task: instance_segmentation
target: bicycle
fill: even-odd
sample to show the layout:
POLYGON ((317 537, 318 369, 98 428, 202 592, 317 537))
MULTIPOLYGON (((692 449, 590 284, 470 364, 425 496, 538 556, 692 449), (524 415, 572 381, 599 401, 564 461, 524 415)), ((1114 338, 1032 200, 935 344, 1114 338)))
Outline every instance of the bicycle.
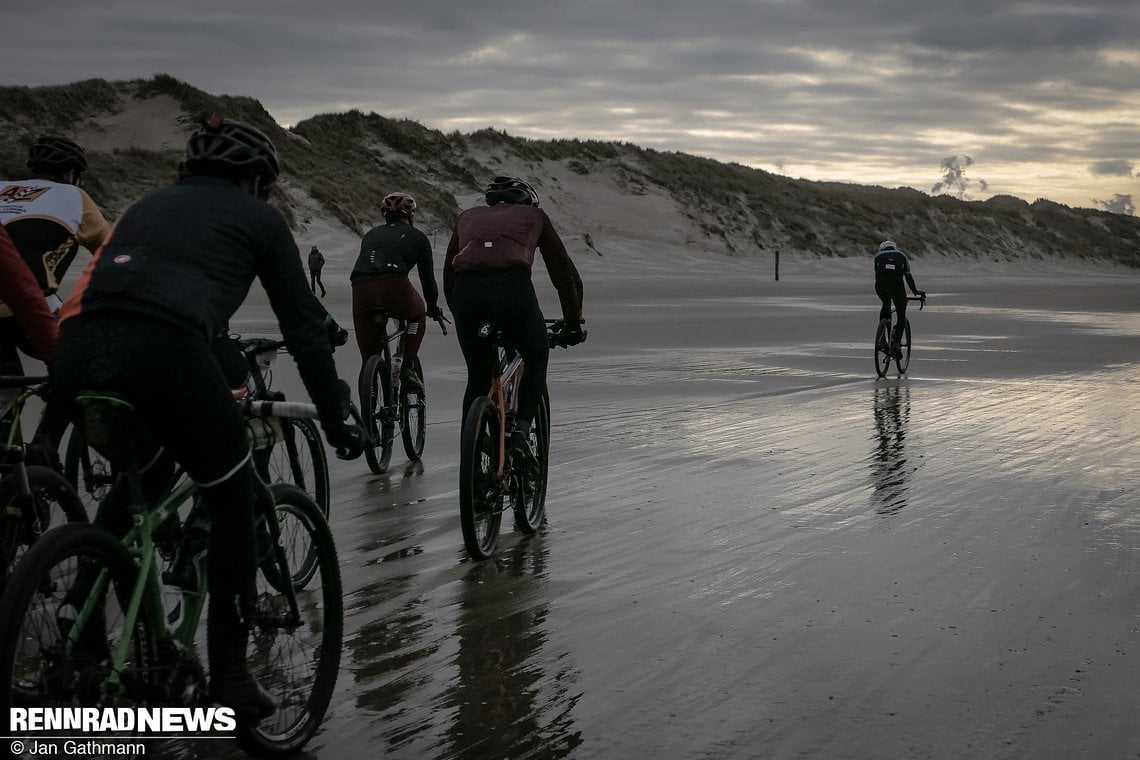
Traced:
MULTIPOLYGON (((137 421, 127 401, 111 393, 80 398, 88 442, 119 467, 130 491, 133 526, 122 540, 97 525, 72 523, 50 531, 27 552, 0 599, 0 713, 16 706, 115 707, 167 706, 200 707, 207 705, 205 672, 194 650, 207 597, 205 545, 193 553, 196 582, 179 590, 180 603, 174 616, 166 614, 158 562, 170 559, 183 543, 177 510, 195 497, 196 486, 177 474, 168 493, 152 507, 143 503, 135 438, 137 421)), ((335 542, 320 510, 302 490, 288 483, 267 484, 254 477, 259 523, 257 593, 247 653, 248 668, 279 705, 276 712, 255 726, 239 722, 234 735, 241 749, 256 757, 283 757, 301 749, 319 728, 335 688, 343 635, 343 596, 335 542)), ((316 417, 316 408, 309 404, 255 401, 242 405, 249 417, 316 417)))
MULTIPOLYGON (((260 477, 267 482, 288 482, 296 485, 313 499, 327 519, 330 507, 329 465, 319 427, 313 420, 297 417, 250 419, 248 423, 254 463, 260 477)), ((75 430, 70 437, 64 459, 64 473, 89 507, 97 506, 114 482, 115 475, 108 461, 87 445, 81 431, 75 430)), ((285 341, 267 338, 246 338, 231 336, 234 345, 246 361, 253 384, 243 393, 235 392, 235 398, 274 401, 285 401, 284 393, 272 390, 272 370, 277 354, 286 348, 285 341)))
MULTIPOLYGON (((468 552, 476 560, 484 560, 492 556, 496 548, 503 514, 509 508, 514 514, 516 529, 525 534, 534 534, 545 516, 545 501, 547 489, 550 412, 548 392, 544 387, 530 433, 530 441, 538 463, 538 472, 530 472, 521 460, 507 450, 507 418, 517 413, 519 385, 525 365, 517 350, 506 342, 501 329, 491 323, 485 323, 478 329, 478 336, 492 341, 498 353, 499 372, 493 378, 487 395, 476 398, 464 417, 461 436, 459 500, 462 535, 468 552)), ((559 342, 560 320, 546 320, 548 342, 551 347, 564 344, 559 342)))
MULTIPOLYGON (((891 348, 892 332, 893 328, 892 319, 895 313, 893 307, 891 315, 879 322, 876 332, 875 339, 874 360, 877 374, 879 378, 885 378, 893 358, 899 378, 906 373, 909 366, 912 342, 911 326, 908 318, 904 318, 903 328, 898 355, 893 354, 891 348)), ((909 296, 906 301, 918 301, 920 311, 924 308, 926 296, 909 296)))
POLYGON ((23 441, 20 419, 27 401, 33 396, 46 397, 48 377, 9 376, 0 378, 0 417, 8 421, 6 439, 0 442, 0 555, 4 563, 0 573, 0 589, 5 584, 13 567, 27 549, 36 543, 52 527, 63 522, 87 522, 87 515, 78 495, 63 476, 50 467, 27 464, 28 448, 23 441))
MULTIPOLYGON (((395 440, 395 427, 399 424, 404 450, 409 460, 418 461, 423 453, 426 436, 426 385, 421 363, 417 355, 411 366, 420 381, 420 388, 409 388, 401 380, 404 344, 408 326, 406 320, 394 318, 385 308, 378 307, 371 310, 370 319, 381 328, 381 334, 376 351, 367 358, 361 370, 358 383, 364 427, 373 442, 365 448, 365 456, 370 470, 375 474, 384 474, 388 471, 395 440), (389 319, 396 321, 396 330, 391 333, 387 332, 389 319)), ((435 319, 446 336, 445 318, 439 317, 435 319)))

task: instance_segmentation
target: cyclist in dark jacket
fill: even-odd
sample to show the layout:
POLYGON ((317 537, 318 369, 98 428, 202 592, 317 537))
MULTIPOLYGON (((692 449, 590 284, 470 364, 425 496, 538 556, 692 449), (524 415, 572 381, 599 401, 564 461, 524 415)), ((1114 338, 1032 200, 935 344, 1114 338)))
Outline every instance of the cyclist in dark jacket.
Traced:
POLYGON ((900 344, 905 322, 907 300, 904 280, 916 296, 925 297, 925 292, 917 290, 911 271, 908 256, 892 241, 888 240, 881 243, 874 257, 875 279, 875 290, 881 301, 880 320, 890 318, 892 302, 895 306, 896 320, 893 331, 891 350, 896 357, 901 356, 900 344))
POLYGON ((416 376, 413 366, 423 339, 427 317, 442 319, 444 314, 437 303, 438 290, 434 277, 431 245, 426 235, 412 225, 417 206, 413 196, 401 192, 392 192, 383 199, 381 209, 386 223, 370 230, 363 238, 357 260, 350 275, 352 286, 352 312, 358 347, 363 361, 378 351, 382 329, 371 320, 371 310, 383 306, 393 317, 408 321, 401 375, 401 379, 413 388, 422 388, 422 379, 416 376), (422 298, 410 282, 409 273, 417 267, 423 294, 422 298))
MULTIPOLYGON (((256 278, 262 282, 328 439, 344 459, 362 452, 363 431, 344 422, 347 401, 337 376, 320 304, 308 289, 296 244, 282 215, 265 201, 279 170, 273 143, 254 127, 213 117, 190 136, 179 181, 145 196, 124 213, 64 305, 55 368, 60 397, 71 399, 82 391, 114 391, 128 398, 160 448, 144 472, 144 487, 152 500, 164 489, 177 460, 198 486, 211 520, 207 572, 210 604, 207 629, 211 697, 235 710, 240 719, 256 721, 273 712, 275 706, 245 665, 248 627, 253 611, 257 560, 250 455, 246 429, 220 367, 211 354, 210 342, 228 323, 256 278)), ((116 487, 100 506, 95 520, 120 535, 129 527, 122 487, 116 487)), ((145 450, 139 461, 150 461, 145 450)))
POLYGON ((548 215, 538 207, 540 197, 531 185, 515 177, 497 177, 485 191, 486 206, 472 208, 460 213, 448 246, 443 270, 444 293, 455 320, 456 335, 467 365, 468 377, 463 403, 464 417, 476 397, 485 394, 497 369, 495 346, 478 332, 481 325, 490 320, 503 330, 505 338, 517 348, 526 366, 519 389, 518 414, 510 429, 510 445, 524 455, 532 467, 536 461, 529 444, 530 429, 545 386, 549 349, 544 319, 530 275, 536 248, 541 254, 559 298, 564 324, 561 341, 572 346, 585 338, 580 327, 583 298, 582 281, 548 215))

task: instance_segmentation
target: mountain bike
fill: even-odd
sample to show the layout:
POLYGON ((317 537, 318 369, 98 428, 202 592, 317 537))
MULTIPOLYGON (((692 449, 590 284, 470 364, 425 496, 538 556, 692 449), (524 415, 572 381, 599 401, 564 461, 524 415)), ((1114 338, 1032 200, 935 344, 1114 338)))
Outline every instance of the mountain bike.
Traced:
MULTIPOLYGON (((911 355, 912 335, 909 319, 905 317, 898 353, 892 353, 891 344, 893 326, 892 322, 895 312, 892 305, 891 315, 879 322, 875 337, 874 360, 877 374, 879 378, 884 378, 889 370, 891 361, 895 362, 898 376, 902 376, 907 372, 911 355)), ((906 301, 919 301, 919 311, 925 306, 925 296, 908 296, 906 301)))
MULTIPOLYGON (((370 318, 382 330, 375 352, 368 357, 363 366, 359 378, 359 391, 363 421, 373 443, 365 449, 365 456, 370 470, 375 474, 384 474, 388 471, 395 440, 395 428, 399 426, 404 449, 409 460, 416 461, 422 457, 426 436, 426 383, 419 357, 414 358, 412 368, 420 381, 419 387, 410 387, 401 380, 404 345, 408 328, 408 321, 394 317, 382 307, 371 309, 370 318), (391 318, 395 323, 395 330, 389 334, 388 323, 391 318)), ((445 336, 447 333, 444 317, 438 317, 437 322, 445 336)))
MULTIPOLYGON (((285 482, 296 485, 313 499, 327 519, 330 507, 329 464, 318 424, 311 419, 270 417, 247 419, 254 464, 260 477, 268 483, 285 482)), ((86 443, 82 431, 74 428, 64 456, 64 474, 80 494, 86 506, 93 509, 106 494, 115 479, 110 463, 86 443)), ((286 348, 285 341, 268 338, 246 338, 232 336, 234 347, 240 351, 248 366, 251 382, 244 392, 235 391, 235 399, 284 401, 284 394, 272 389, 272 370, 277 354, 286 348)))
MULTIPOLYGON (((498 372, 493 378, 487 395, 476 398, 465 415, 461 435, 460 468, 460 512, 462 533, 467 551, 474 559, 483 560, 492 556, 497 545, 502 515, 508 508, 513 512, 516 529, 525 534, 534 534, 545 516, 545 501, 547 489, 550 413, 548 392, 544 388, 530 434, 530 442, 538 463, 537 471, 529 471, 518 454, 507 449, 507 420, 517 412, 519 385, 525 366, 517 350, 506 342, 501 329, 491 323, 486 323, 478 329, 478 336, 492 341, 498 353, 498 372)), ((559 345, 559 321, 546 320, 548 342, 551 347, 559 345)))
MULTIPOLYGON (((169 493, 153 506, 143 503, 135 438, 137 420, 127 401, 109 393, 80 399, 88 442, 118 465, 129 486, 133 527, 121 541, 102 527, 89 524, 66 524, 45 534, 24 556, 0 599, 0 712, 23 706, 84 707, 203 707, 208 704, 206 675, 196 652, 196 641, 205 636, 202 615, 207 602, 206 544, 194 548, 195 582, 182 587, 176 615, 166 610, 160 562, 171 558, 185 540, 177 518, 178 509, 194 499, 197 487, 176 475, 169 493)), ((268 485, 255 477, 258 567, 256 600, 247 652, 248 669, 272 696, 279 709, 257 725, 238 722, 235 738, 244 751, 258 757, 282 757, 301 749, 319 728, 335 688, 343 635, 343 596, 335 543, 319 507, 297 486, 280 482, 268 485)), ((307 404, 255 401, 243 405, 249 417, 316 417, 316 408, 307 404)), ((23 745, 34 747, 34 734, 23 745)))
POLYGON ((0 568, 0 589, 4 585, 13 567, 28 547, 32 546, 52 527, 68 522, 86 522, 87 515, 78 495, 63 476, 50 467, 27 464, 28 448, 23 441, 20 419, 26 403, 33 396, 46 397, 48 385, 46 377, 0 376, 0 417, 6 420, 6 435, 0 442, 0 558, 3 564, 0 568))

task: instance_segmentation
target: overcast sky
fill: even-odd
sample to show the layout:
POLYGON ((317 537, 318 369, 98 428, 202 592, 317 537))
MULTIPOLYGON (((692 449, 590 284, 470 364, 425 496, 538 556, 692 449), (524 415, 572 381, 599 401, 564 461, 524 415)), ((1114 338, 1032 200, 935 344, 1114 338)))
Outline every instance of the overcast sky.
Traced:
POLYGON ((101 0, 9 5, 0 24, 0 42, 6 57, 0 84, 60 84, 86 78, 127 79, 166 73, 211 93, 254 96, 283 124, 352 108, 416 120, 431 128, 468 132, 491 126, 525 137, 612 140, 734 161, 793 177, 898 186, 980 200, 1000 193, 1134 213, 1140 190, 1140 0, 535 0, 531 2, 484 0, 101 0))

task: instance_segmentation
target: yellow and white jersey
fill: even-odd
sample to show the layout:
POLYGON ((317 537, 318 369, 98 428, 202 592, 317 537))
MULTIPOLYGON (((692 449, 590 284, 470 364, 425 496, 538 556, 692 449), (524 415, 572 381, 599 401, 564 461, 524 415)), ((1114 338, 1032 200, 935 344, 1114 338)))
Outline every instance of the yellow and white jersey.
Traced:
MULTIPOLYGON (((74 185, 41 179, 0 181, 0 220, 47 296, 54 295, 80 245, 93 252, 102 244, 108 233, 108 225, 98 207, 85 191, 74 185)), ((10 315, 9 311, 0 304, 0 317, 10 315)))

